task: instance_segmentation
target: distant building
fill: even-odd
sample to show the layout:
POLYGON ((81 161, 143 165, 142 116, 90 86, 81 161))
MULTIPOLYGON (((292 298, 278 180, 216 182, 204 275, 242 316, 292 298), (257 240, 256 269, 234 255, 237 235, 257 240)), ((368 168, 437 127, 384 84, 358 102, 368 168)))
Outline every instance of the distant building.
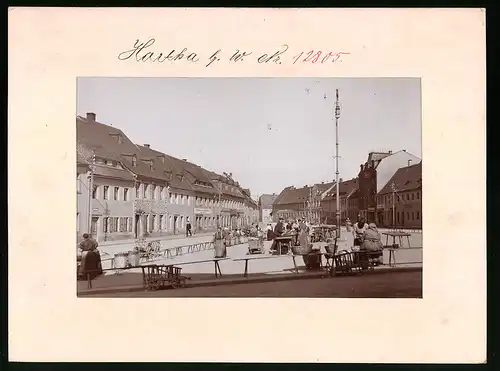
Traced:
POLYGON ((393 153, 392 151, 386 152, 373 152, 369 153, 367 161, 360 165, 360 170, 358 175, 359 181, 358 206, 360 216, 365 218, 369 222, 376 222, 377 195, 396 172, 400 168, 409 164, 415 164, 420 163, 421 159, 403 150, 393 153))
MULTIPOLYGON (((341 223, 344 223, 348 217, 352 221, 356 221, 359 212, 357 199, 353 197, 358 190, 358 179, 356 178, 345 181, 341 178, 339 181, 339 185, 340 213, 341 223)), ((323 213, 323 223, 332 224, 336 224, 336 185, 334 185, 327 193, 321 202, 323 213)))
POLYGON ((273 219, 272 218, 273 203, 274 203, 278 196, 279 195, 273 194, 264 194, 259 197, 259 222, 263 223, 265 225, 272 223, 273 219))
POLYGON ((290 219, 305 218, 313 223, 320 223, 323 216, 323 211, 321 205, 322 200, 333 187, 335 183, 319 183, 311 186, 307 185, 301 188, 296 188, 292 186, 285 188, 278 196, 273 204, 273 222, 277 221, 278 218, 282 217, 286 219, 290 219))
POLYGON ((400 168, 387 183, 377 195, 377 224, 384 226, 422 229, 422 164, 421 163, 400 168))

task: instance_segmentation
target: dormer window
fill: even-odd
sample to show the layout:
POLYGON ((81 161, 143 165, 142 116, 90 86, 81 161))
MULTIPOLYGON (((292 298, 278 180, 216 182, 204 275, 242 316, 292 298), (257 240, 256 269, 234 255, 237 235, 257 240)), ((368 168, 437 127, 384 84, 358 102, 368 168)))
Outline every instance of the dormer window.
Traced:
POLYGON ((165 163, 165 158, 162 154, 161 156, 158 156, 158 159, 162 162, 160 163, 165 163))
POLYGON ((168 181, 172 180, 172 172, 168 171, 164 171, 165 177, 166 175, 167 180, 170 180, 168 181))
POLYGON ((135 155, 132 157, 132 166, 135 167, 137 166, 137 159, 135 155))
POLYGON ((122 144, 123 142, 123 138, 121 134, 117 133, 110 133, 110 137, 111 136, 115 139, 118 144, 122 144))
POLYGON ((183 175, 181 174, 177 174, 177 176, 178 180, 182 182, 183 180, 183 175))

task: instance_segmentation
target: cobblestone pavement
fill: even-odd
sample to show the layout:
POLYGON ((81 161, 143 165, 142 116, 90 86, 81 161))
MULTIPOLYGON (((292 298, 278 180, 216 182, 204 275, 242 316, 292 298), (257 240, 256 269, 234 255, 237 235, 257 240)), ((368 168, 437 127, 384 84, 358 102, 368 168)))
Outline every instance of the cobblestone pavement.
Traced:
POLYGON ((138 292, 129 292, 109 294, 96 294, 91 297, 216 297, 307 297, 330 298, 422 298, 422 271, 413 272, 401 272, 356 276, 315 279, 311 279, 242 284, 207 287, 197 287, 171 290, 171 289, 148 292, 144 291, 138 292))

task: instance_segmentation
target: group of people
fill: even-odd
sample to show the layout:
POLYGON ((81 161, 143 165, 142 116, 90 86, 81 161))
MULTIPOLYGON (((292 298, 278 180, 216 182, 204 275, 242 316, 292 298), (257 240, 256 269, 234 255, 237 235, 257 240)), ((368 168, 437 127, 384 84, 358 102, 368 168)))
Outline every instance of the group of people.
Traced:
POLYGON ((366 223, 365 218, 361 218, 358 222, 354 224, 353 229, 354 242, 352 250, 354 251, 358 251, 379 252, 380 254, 377 259, 380 264, 383 264, 382 257, 383 246, 380 233, 375 223, 366 223))
POLYGON ((310 234, 312 231, 311 225, 304 219, 298 219, 291 221, 285 222, 283 218, 279 218, 278 222, 273 229, 271 224, 268 224, 267 229, 267 233, 266 237, 268 241, 273 241, 271 248, 271 250, 276 250, 278 242, 275 238, 285 236, 290 236, 294 237, 293 241, 294 245, 299 246, 310 246, 310 234))

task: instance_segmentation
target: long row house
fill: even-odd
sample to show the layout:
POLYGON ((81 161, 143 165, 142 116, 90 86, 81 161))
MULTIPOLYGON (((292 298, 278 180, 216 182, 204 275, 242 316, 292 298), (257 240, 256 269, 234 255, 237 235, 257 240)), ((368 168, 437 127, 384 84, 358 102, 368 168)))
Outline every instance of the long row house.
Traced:
MULTIPOLYGON (((397 152, 370 152, 366 162, 360 165, 358 177, 348 180, 339 179, 339 199, 341 220, 344 224, 347 218, 354 222, 363 216, 369 222, 373 222, 382 227, 422 228, 422 170, 421 159, 402 149, 397 152)), ((336 182, 302 186, 300 189, 293 186, 285 188, 276 198, 272 207, 272 216, 275 221, 281 217, 294 219, 301 217, 306 217, 316 223, 336 224, 336 182)))
POLYGON ((251 197, 250 190, 242 187, 233 178, 231 173, 216 174, 184 159, 179 159, 152 148, 147 144, 139 145, 132 142, 120 129, 97 122, 95 113, 88 113, 86 117, 76 116, 77 132, 77 236, 89 232, 99 241, 127 239, 183 234, 188 220, 196 231, 213 231, 219 226, 234 228, 242 227, 258 222, 258 205, 251 197))

